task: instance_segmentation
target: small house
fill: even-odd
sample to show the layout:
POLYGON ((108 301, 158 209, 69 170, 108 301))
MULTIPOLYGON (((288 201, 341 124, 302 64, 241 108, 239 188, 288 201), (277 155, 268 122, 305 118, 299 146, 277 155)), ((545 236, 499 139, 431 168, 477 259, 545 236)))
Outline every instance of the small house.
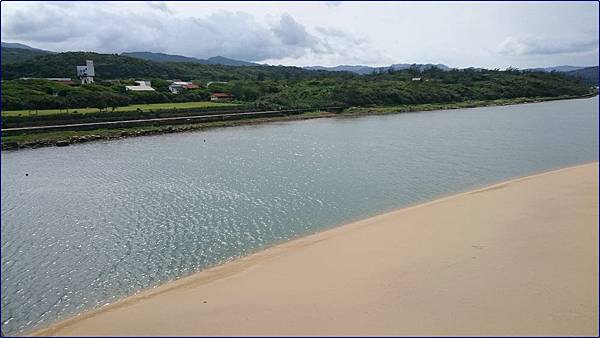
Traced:
POLYGON ((210 97, 210 100, 213 101, 228 101, 233 99, 234 97, 233 95, 225 93, 212 93, 210 97))
POLYGON ((178 94, 182 91, 184 90, 197 89, 199 88, 199 86, 191 82, 175 81, 173 81, 169 86, 168 88, 170 92, 174 94, 178 94))
POLYGON ((414 81, 421 81, 422 80, 421 77, 415 77, 410 80, 414 81))

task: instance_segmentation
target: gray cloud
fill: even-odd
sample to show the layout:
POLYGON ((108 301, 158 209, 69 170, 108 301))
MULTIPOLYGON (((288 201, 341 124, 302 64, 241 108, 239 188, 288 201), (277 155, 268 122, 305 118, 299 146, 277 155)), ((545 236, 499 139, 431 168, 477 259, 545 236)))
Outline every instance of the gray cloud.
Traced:
POLYGON ((509 37, 500 43, 497 49, 498 52, 504 55, 516 56, 523 55, 544 55, 567 54, 587 53, 590 52, 598 51, 598 38, 593 38, 581 40, 566 40, 547 38, 548 39, 534 38, 519 38, 509 37))
POLYGON ((21 41, 39 47, 61 51, 66 50, 89 50, 116 53, 124 51, 154 51, 200 57, 208 57, 219 55, 251 61, 260 61, 270 59, 297 58, 307 54, 319 54, 337 53, 334 44, 356 43, 353 37, 336 30, 319 29, 314 33, 309 32, 305 26, 286 13, 282 14, 272 23, 259 22, 254 16, 243 12, 222 11, 199 17, 186 17, 173 15, 165 3, 152 1, 134 11, 122 9, 106 3, 30 3, 18 6, 11 11, 10 19, 2 21, 2 34, 4 39, 21 41))
POLYGON ((172 11, 168 8, 167 4, 163 1, 147 1, 148 6, 151 8, 167 13, 172 13, 172 11))
POLYGON ((359 38, 352 35, 341 30, 334 28, 324 27, 318 26, 314 29, 325 37, 330 38, 335 38, 349 42, 358 45, 367 44, 368 40, 365 38, 359 38))
POLYGON ((598 3, 570 2, 550 2, 541 7, 530 3, 473 3, 382 2, 375 4, 363 2, 322 2, 318 4, 298 2, 231 3, 222 1, 208 2, 162 2, 158 1, 134 2, 33 2, 3 1, 1 27, 3 40, 28 44, 38 48, 58 51, 81 50, 115 53, 126 51, 150 51, 199 57, 221 55, 240 59, 277 64, 309 65, 366 64, 379 66, 391 63, 444 63, 451 66, 504 68, 510 65, 524 68, 562 64, 596 64, 598 59, 598 3))
POLYGON ((293 19, 288 13, 281 16, 279 24, 273 27, 273 32, 284 44, 289 45, 302 46, 309 47, 314 45, 317 43, 316 39, 307 32, 304 26, 303 26, 293 19))
POLYGON ((335 7, 341 5, 342 1, 325 1, 325 4, 330 7, 335 7))

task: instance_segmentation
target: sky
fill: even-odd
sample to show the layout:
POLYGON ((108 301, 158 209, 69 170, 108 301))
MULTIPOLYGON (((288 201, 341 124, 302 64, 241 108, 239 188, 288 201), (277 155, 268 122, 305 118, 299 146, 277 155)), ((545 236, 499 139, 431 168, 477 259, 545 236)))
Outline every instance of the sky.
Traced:
POLYGON ((242 60, 279 65, 309 66, 358 65, 382 66, 394 63, 441 63, 452 67, 523 68, 563 65, 597 65, 599 54, 599 4, 595 2, 362 2, 340 1, 290 2, 179 2, 175 1, 117 2, 33 2, 1 1, 1 39, 5 42, 17 42, 52 51, 92 51, 106 53, 149 51, 205 58, 219 55, 242 60))

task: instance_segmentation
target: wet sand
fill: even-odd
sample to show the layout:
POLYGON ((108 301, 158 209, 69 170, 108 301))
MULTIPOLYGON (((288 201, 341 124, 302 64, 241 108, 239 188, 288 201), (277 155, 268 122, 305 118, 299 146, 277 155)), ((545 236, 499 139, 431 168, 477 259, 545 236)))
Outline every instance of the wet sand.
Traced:
POLYGON ((373 217, 295 240, 161 286, 37 331, 36 335, 410 335, 538 335, 543 336, 598 335, 598 162, 521 178, 373 217))

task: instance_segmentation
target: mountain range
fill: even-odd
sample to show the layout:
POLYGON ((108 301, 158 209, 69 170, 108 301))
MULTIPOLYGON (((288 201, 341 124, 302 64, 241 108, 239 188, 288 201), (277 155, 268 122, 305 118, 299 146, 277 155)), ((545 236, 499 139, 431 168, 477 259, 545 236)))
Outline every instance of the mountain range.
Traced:
POLYGON ((589 67, 581 66, 562 65, 558 66, 542 68, 531 68, 526 70, 537 71, 543 71, 550 72, 554 71, 561 72, 569 72, 579 70, 586 68, 590 68, 589 67))
POLYGON ((206 59, 202 59, 191 57, 161 53, 147 52, 124 52, 120 55, 136 58, 158 62, 188 62, 209 65, 215 65, 217 64, 231 66, 260 66, 260 64, 256 63, 232 59, 221 56, 217 56, 206 59))
POLYGON ((420 71, 426 70, 435 67, 444 70, 451 70, 451 68, 443 64, 393 64, 386 67, 375 67, 360 65, 343 65, 330 67, 318 66, 307 66, 302 68, 312 70, 337 71, 344 71, 351 72, 362 75, 367 75, 376 72, 391 70, 401 70, 408 69, 414 67, 420 71))
MULTIPOLYGON (((206 65, 220 65, 240 67, 263 66, 267 64, 261 64, 218 56, 203 59, 179 55, 143 51, 141 52, 124 52, 119 55, 139 59, 161 63, 168 62, 175 62, 192 63, 206 65)), ((376 72, 384 72, 390 70, 402 70, 414 67, 420 71, 426 70, 435 67, 447 71, 455 69, 443 64, 394 64, 384 67, 376 67, 361 65, 342 65, 329 67, 321 66, 307 66, 302 68, 307 70, 341 72, 350 72, 361 75, 367 75, 376 72)), ((46 54, 55 54, 55 52, 39 49, 20 43, 15 43, 1 42, 2 56, 2 64, 8 64, 23 61, 38 56, 46 54)), ((562 65, 558 66, 524 69, 529 71, 562 72, 568 75, 580 77, 588 84, 593 85, 598 85, 598 66, 587 67, 581 66, 562 65)))
POLYGON ((592 67, 587 67, 565 72, 567 75, 581 78, 584 83, 590 86, 598 86, 599 82, 599 66, 594 66, 592 67))
POLYGON ((31 47, 27 45, 19 43, 14 43, 0 42, 0 46, 3 48, 11 48, 18 49, 33 50, 40 51, 49 53, 51 52, 47 51, 31 47))
MULTIPOLYGON (((124 52, 119 55, 140 59, 158 62, 187 62, 208 65, 244 66, 260 66, 261 64, 228 58, 221 56, 217 56, 206 59, 161 53, 147 52, 124 52)), ((51 54, 56 52, 39 49, 20 43, 15 43, 1 42, 2 54, 2 63, 12 63, 22 61, 37 56, 45 54, 51 54)))
POLYGON ((23 44, 17 43, 12 43, 0 42, 2 56, 1 60, 3 64, 17 62, 29 59, 37 56, 54 53, 52 52, 35 48, 23 44))

